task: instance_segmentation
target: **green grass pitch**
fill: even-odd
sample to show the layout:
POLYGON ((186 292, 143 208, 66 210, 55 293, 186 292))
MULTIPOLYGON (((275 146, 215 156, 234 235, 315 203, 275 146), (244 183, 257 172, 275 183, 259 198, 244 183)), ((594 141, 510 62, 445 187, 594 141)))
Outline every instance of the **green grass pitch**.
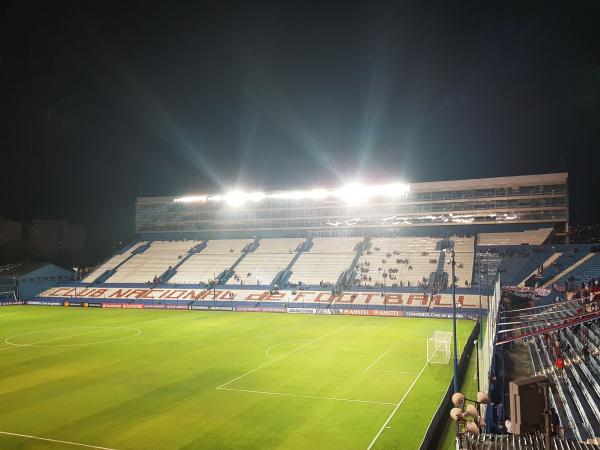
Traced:
MULTIPOLYGON (((451 331, 451 320, 403 318, 184 311, 120 310, 17 306, 0 308, 0 449, 65 449, 104 448, 122 450, 147 449, 369 449, 415 449, 419 444, 451 378, 452 364, 426 364, 426 340, 435 329, 451 331)), ((473 326, 473 321, 459 321, 460 348, 473 326)))

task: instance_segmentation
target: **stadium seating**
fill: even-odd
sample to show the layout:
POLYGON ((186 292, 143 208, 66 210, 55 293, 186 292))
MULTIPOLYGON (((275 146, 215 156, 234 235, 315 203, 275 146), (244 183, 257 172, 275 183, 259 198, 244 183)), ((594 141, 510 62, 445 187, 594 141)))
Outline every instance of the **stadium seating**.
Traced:
POLYGON ((550 228, 542 228, 535 230, 530 230, 519 232, 511 232, 501 233, 497 232, 491 233, 479 233, 478 238, 478 245, 485 246, 495 246, 518 245, 524 244, 533 245, 541 245, 547 240, 553 230, 550 228))
POLYGON ((134 283, 140 283, 151 282, 155 277, 159 277, 170 268, 176 265, 183 256, 193 247, 200 244, 202 241, 153 241, 148 249, 142 253, 136 254, 121 266, 118 269, 108 280, 112 283, 121 283, 125 282, 134 283))
POLYGON ((93 282, 108 270, 113 270, 131 256, 132 252, 133 252, 138 248, 148 243, 143 241, 142 241, 135 244, 127 249, 122 253, 118 253, 107 260, 98 266, 91 272, 85 277, 83 281, 89 282, 93 282))
POLYGON ((223 240, 212 240, 208 241, 206 247, 198 253, 192 255, 182 264, 178 267, 174 276, 169 279, 169 283, 176 284, 206 284, 226 270, 231 268, 232 266, 242 255, 243 250, 248 246, 253 243, 253 239, 225 239, 223 240))
POLYGON ((248 253, 235 268, 234 274, 226 283, 230 285, 235 284, 253 284, 268 285, 272 283, 277 274, 286 269, 289 264, 295 256, 297 248, 306 240, 302 238, 275 238, 271 239, 261 239, 258 248, 252 252, 248 253))
POLYGON ((376 286, 385 284, 389 286, 414 286, 427 283, 431 273, 436 271, 438 263, 441 257, 441 252, 436 249, 438 239, 423 237, 395 237, 391 238, 372 238, 370 248, 363 252, 358 262, 357 267, 358 272, 356 286, 376 286))
MULTIPOLYGON (((554 368, 553 357, 544 339, 539 336, 529 340, 528 346, 533 366, 535 372, 549 376, 557 387, 556 393, 551 393, 551 398, 553 405, 557 410, 563 424, 567 424, 569 433, 579 440, 600 436, 600 412, 597 408, 600 404, 600 387, 597 380, 600 375, 600 367, 597 356, 590 355, 587 363, 580 352, 584 345, 576 333, 568 328, 561 334, 561 338, 566 345, 563 355, 566 361, 564 372, 560 373, 554 368)), ((597 325, 582 328, 586 330, 586 338, 596 349, 600 344, 597 325)), ((557 312, 556 317, 568 318, 567 314, 563 312, 557 312)), ((551 341, 555 340, 555 334, 552 334, 551 341)))
MULTIPOLYGON (((548 237, 550 228, 512 233, 483 233, 479 235, 479 246, 475 237, 429 237, 415 236, 341 237, 237 239, 217 239, 204 242, 189 240, 138 242, 100 265, 85 278, 86 282, 127 283, 165 282, 172 284, 208 284, 216 277, 228 285, 269 285, 273 283, 296 286, 301 284, 328 288, 333 285, 375 288, 384 285, 398 289, 410 286, 409 290, 427 288, 435 291, 451 284, 451 268, 449 255, 444 250, 454 249, 456 258, 456 285, 462 289, 477 285, 483 270, 485 286, 490 286, 499 271, 502 275, 502 284, 516 284, 528 278, 553 254, 549 246, 520 245, 523 241, 530 243, 539 242, 548 237), (519 245, 499 245, 506 242, 519 245)), ((555 267, 570 263, 574 256, 567 249, 546 272, 549 276, 556 273, 555 267)), ((587 273, 582 272, 577 277, 585 277, 587 273)), ((585 253, 578 253, 575 257, 580 258, 585 253)), ((589 268, 586 263, 581 269, 589 268)))
POLYGON ((569 280, 569 282, 578 285, 582 283, 587 283, 590 278, 597 277, 600 273, 600 254, 593 253, 595 254, 588 254, 590 259, 588 259, 568 274, 563 276, 559 281, 564 281, 569 280))
POLYGON ((312 245, 308 251, 301 254, 291 269, 292 273, 289 279, 290 284, 300 284, 313 286, 323 284, 332 285, 336 284, 341 274, 349 268, 356 255, 355 247, 364 239, 360 237, 329 237, 327 238, 315 238, 311 241, 312 245))
POLYGON ((554 252, 550 247, 524 246, 498 246, 496 247, 482 247, 477 250, 476 267, 474 273, 474 280, 482 271, 484 274, 484 284, 492 284, 499 272, 503 285, 517 285, 527 278, 534 271, 544 263, 554 252))
MULTIPOLYGON (((474 264, 475 238, 474 237, 464 238, 453 237, 455 256, 456 264, 455 268, 456 284, 458 286, 469 286, 472 284, 474 264)), ((449 275, 451 272, 451 268, 449 265, 451 262, 449 258, 446 258, 446 271, 449 275)))

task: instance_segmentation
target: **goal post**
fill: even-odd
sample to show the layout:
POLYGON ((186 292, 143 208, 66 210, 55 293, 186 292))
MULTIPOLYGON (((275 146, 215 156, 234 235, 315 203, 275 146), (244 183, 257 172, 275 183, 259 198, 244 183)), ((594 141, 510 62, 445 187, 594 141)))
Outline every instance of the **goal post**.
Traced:
POLYGON ((17 299, 14 291, 0 291, 0 303, 11 303, 16 302, 17 299))
POLYGON ((451 354, 450 345, 452 334, 453 333, 437 330, 427 339, 427 364, 448 364, 450 360, 451 354))

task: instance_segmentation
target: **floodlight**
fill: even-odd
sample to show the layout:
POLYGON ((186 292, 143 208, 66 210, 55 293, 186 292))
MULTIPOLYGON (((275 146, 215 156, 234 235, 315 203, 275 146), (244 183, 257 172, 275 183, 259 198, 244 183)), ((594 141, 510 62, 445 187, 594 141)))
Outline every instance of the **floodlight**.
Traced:
POLYGON ((270 198, 287 199, 301 199, 305 198, 306 195, 304 191, 289 191, 287 192, 282 192, 269 195, 270 198))
POLYGON ((454 407, 456 408, 452 408, 450 412, 450 417, 453 419, 451 420, 457 421, 462 418, 462 409, 458 407, 454 407))
POLYGON ((246 199, 250 200, 251 201, 258 201, 262 200, 267 196, 263 193, 261 192, 252 192, 254 193, 245 194, 246 199))
POLYGON ((363 184, 359 183, 350 183, 335 191, 335 196, 349 204, 354 205, 366 202, 369 197, 369 192, 363 184))
POLYGON ((323 189, 312 189, 311 191, 307 192, 307 196, 312 199, 322 199, 326 198, 329 194, 327 190, 323 189))
POLYGON ((228 193, 222 198, 231 206, 234 207, 238 207, 245 203, 246 201, 246 194, 240 191, 232 191, 228 193))
POLYGON ((477 434, 479 433, 479 429, 477 423, 471 421, 469 422, 468 422, 466 427, 468 432, 472 434, 477 434))
POLYGON ((454 393, 451 398, 453 404, 457 407, 462 407, 464 403, 465 399, 465 397, 463 393, 457 392, 458 393, 454 393))
POLYGON ((206 202, 208 196, 204 195, 198 195, 196 196, 186 196, 178 198, 176 198, 172 201, 176 202, 185 203, 202 202, 206 202))

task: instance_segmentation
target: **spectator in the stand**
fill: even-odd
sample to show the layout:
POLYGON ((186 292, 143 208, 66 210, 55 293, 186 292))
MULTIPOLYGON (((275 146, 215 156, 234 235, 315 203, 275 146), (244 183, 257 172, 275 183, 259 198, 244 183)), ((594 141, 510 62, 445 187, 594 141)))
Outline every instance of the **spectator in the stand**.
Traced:
POLYGON ((563 371, 565 366, 564 364, 564 360, 561 356, 557 357, 555 363, 558 374, 558 377, 562 379, 563 377, 563 371))
POLYGON ((505 425, 506 431, 508 434, 512 434, 512 423, 510 419, 510 416, 508 416, 505 422, 505 425))
POLYGON ((550 414, 551 430, 551 434, 554 436, 558 435, 559 430, 560 422, 559 416, 554 408, 550 408, 550 414))
POLYGON ((589 364, 589 356, 590 352, 589 351, 589 347, 587 343, 583 346, 582 351, 582 355, 586 364, 589 364))

